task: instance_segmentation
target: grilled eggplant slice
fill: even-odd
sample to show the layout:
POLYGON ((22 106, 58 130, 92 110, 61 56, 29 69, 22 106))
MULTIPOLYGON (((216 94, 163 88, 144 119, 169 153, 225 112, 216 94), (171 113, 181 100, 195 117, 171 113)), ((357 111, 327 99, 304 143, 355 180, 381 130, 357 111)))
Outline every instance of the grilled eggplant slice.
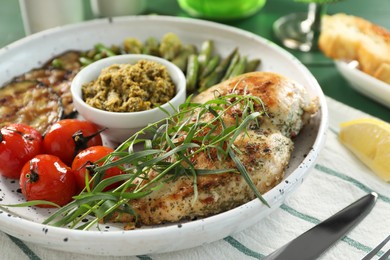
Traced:
POLYGON ((75 112, 72 98, 70 90, 71 82, 75 75, 76 75, 77 71, 68 70, 52 68, 41 68, 39 69, 34 69, 14 79, 14 81, 36 81, 48 86, 58 95, 61 97, 62 102, 64 110, 64 117, 71 117, 75 112))
POLYGON ((0 89, 0 127, 1 127, 10 123, 22 123, 27 124, 37 129, 43 135, 49 126, 59 121, 63 116, 64 111, 60 96, 54 92, 51 88, 41 82, 29 80, 25 80, 21 81, 14 81, 0 89))

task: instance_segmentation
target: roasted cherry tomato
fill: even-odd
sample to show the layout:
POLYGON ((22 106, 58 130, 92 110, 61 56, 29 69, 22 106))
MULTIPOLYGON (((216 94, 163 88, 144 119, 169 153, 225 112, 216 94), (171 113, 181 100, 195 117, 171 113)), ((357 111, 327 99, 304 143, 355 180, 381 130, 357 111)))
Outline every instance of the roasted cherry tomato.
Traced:
MULTIPOLYGON (((93 173, 93 166, 96 165, 101 166, 103 163, 103 161, 96 163, 96 162, 101 159, 115 150, 108 147, 102 146, 94 146, 86 149, 80 152, 75 158, 72 164, 72 168, 75 172, 76 180, 78 186, 81 191, 86 185, 86 174, 88 174, 88 180, 92 179, 93 173)), ((103 179, 118 175, 122 173, 121 169, 117 167, 113 167, 105 171, 103 179)), ((107 186, 105 189, 106 190, 112 189, 118 186, 118 183, 107 186)))
POLYGON ((53 124, 48 130, 44 137, 43 144, 45 153, 58 156, 63 162, 70 166, 74 158, 80 151, 92 146, 102 145, 102 139, 100 135, 100 132, 97 126, 91 122, 74 119, 65 119, 53 124))
MULTIPOLYGON (((73 170, 65 164, 57 157, 53 155, 42 154, 34 157, 24 165, 22 169, 19 183, 21 188, 22 193, 28 201, 35 200, 43 200, 53 202, 60 206, 65 205, 72 200, 72 197, 77 193, 77 187, 73 170)), ((40 207, 52 207, 52 206, 45 204, 39 204, 40 207)))
POLYGON ((1 129, 0 138, 0 173, 6 177, 15 179, 19 178, 21 169, 26 162, 42 151, 42 137, 40 133, 35 129, 27 125, 23 124, 11 124, 6 126, 1 129))

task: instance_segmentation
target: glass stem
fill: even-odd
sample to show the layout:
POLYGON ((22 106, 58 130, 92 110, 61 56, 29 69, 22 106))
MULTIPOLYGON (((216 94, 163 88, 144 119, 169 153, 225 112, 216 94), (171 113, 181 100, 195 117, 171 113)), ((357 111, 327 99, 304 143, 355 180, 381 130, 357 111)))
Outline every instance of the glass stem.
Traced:
POLYGON ((312 43, 312 48, 316 48, 316 46, 321 29, 321 22, 322 16, 326 14, 327 10, 327 5, 325 4, 310 3, 308 9, 308 15, 306 20, 301 23, 301 29, 303 33, 307 34, 307 40, 312 43))

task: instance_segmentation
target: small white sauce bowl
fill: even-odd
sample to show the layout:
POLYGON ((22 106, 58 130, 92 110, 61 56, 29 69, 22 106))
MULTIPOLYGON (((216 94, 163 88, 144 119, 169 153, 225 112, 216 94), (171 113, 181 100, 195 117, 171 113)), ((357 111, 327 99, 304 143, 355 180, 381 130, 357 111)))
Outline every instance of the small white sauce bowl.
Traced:
POLYGON ((109 57, 95 62, 82 69, 74 78, 71 85, 71 92, 75 108, 84 119, 94 123, 102 128, 108 128, 102 133, 108 140, 117 143, 122 143, 135 133, 150 124, 158 121, 168 116, 159 108, 155 108, 148 110, 136 112, 111 112, 95 108, 85 103, 82 97, 82 91, 81 89, 83 85, 97 79, 101 72, 101 70, 114 64, 135 64, 140 60, 146 60, 156 62, 165 66, 176 87, 176 94, 169 102, 162 105, 161 108, 171 113, 175 110, 171 107, 177 108, 181 104, 185 102, 186 96, 186 80, 182 71, 174 64, 164 59, 149 55, 135 54, 121 55, 109 57))

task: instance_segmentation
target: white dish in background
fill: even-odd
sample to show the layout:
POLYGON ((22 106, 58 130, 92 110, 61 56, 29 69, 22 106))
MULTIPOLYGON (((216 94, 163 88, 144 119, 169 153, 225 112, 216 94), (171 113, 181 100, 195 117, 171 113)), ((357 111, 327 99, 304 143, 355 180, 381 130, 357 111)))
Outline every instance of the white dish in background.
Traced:
POLYGON ((84 12, 83 5, 82 1, 76 0, 69 0, 65 1, 61 0, 37 0, 33 1, 25 0, 19 0, 19 4, 23 22, 25 34, 28 35, 50 28, 62 25, 74 23, 83 21, 84 17, 84 12), (43 8, 45 11, 45 15, 42 15, 43 8))
POLYGON ((147 4, 147 0, 90 0, 91 8, 93 13, 95 17, 109 17, 129 15, 137 15, 143 12, 146 8, 147 4))
POLYGON ((357 91, 382 104, 390 108, 390 85, 371 76, 354 67, 343 61, 335 61, 335 64, 341 75, 347 80, 351 87, 357 91))
MULTIPOLYGON (((97 43, 110 44, 121 44, 126 37, 135 37, 143 41, 151 35, 159 39, 168 32, 176 33, 184 43, 192 43, 199 47, 205 40, 212 39, 215 44, 215 49, 220 55, 226 56, 237 46, 242 55, 247 55, 249 59, 258 58, 262 60, 260 70, 279 73, 304 85, 312 97, 317 96, 322 108, 295 140, 295 149, 284 179, 275 187, 263 196, 272 207, 269 208, 256 199, 232 210, 203 219, 154 227, 146 227, 129 231, 124 231, 121 224, 100 224, 101 230, 82 231, 48 226, 40 224, 53 210, 34 208, 12 208, 0 210, 0 230, 20 239, 46 247, 64 251, 102 255, 140 255, 182 250, 218 240, 249 227, 259 221, 281 205, 287 196, 291 195, 300 185, 312 168, 325 141, 328 119, 327 107, 324 95, 318 83, 310 72, 294 56, 271 42, 249 32, 216 23, 194 19, 157 16, 138 16, 98 20, 47 30, 20 40, 0 50, 0 86, 18 75, 41 65, 54 56, 68 50, 84 50, 92 48, 97 43)), ((23 197, 18 191, 18 183, 0 176, 0 192, 1 204, 12 204, 24 201, 23 197)))

